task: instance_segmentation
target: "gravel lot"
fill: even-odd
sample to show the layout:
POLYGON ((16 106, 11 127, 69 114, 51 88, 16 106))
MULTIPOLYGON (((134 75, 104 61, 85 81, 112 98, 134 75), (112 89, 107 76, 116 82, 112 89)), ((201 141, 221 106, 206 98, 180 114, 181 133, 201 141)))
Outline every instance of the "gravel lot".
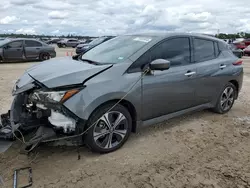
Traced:
MULTIPOLYGON (((19 154, 20 143, 16 143, 4 154, 0 154, 0 175, 3 179, 6 187, 11 187, 14 169, 20 167, 31 166, 33 170, 34 187, 51 187, 118 188, 128 187, 149 188, 153 187, 162 188, 171 187, 175 188, 182 187, 189 188, 193 187, 206 188, 243 188, 250 187, 250 89, 250 58, 243 58, 245 70, 244 83, 239 98, 230 112, 224 115, 215 114, 209 111, 204 111, 176 118, 163 123, 140 130, 137 134, 132 134, 130 138, 124 146, 118 151, 104 155, 94 154, 84 147, 80 148, 81 159, 79 161, 76 147, 59 147, 44 145, 39 147, 29 156, 19 154)), ((0 64, 0 114, 8 110, 11 103, 11 92, 12 86, 17 78, 22 74, 25 69, 35 63, 0 64)), ((57 56, 65 56, 66 51, 74 51, 74 49, 57 49, 57 56)))

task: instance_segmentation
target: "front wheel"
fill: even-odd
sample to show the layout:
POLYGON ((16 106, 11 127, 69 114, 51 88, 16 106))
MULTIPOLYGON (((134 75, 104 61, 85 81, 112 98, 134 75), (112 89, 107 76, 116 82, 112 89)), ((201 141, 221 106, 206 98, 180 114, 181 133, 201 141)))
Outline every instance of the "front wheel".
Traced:
POLYGON ((91 116, 87 124, 87 127, 93 126, 88 130, 85 140, 86 145, 94 152, 105 153, 111 152, 116 150, 120 148, 127 140, 131 132, 132 126, 132 119, 130 114, 127 109, 123 106, 118 104, 113 109, 109 111, 109 109, 115 104, 109 104, 104 106, 103 106, 96 110, 91 116))
POLYGON ((235 99, 237 95, 237 91, 236 87, 232 83, 228 83, 224 88, 224 89, 220 95, 220 96, 217 102, 216 106, 213 110, 217 113, 223 114, 229 111, 232 107, 234 103, 235 99))

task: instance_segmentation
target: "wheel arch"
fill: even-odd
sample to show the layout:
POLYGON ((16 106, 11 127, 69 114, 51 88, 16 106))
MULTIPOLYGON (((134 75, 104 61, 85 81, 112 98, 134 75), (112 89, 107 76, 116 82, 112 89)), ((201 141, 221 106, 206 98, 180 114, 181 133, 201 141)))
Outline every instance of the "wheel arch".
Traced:
POLYGON ((231 83, 236 87, 237 91, 236 95, 237 93, 236 98, 237 99, 238 98, 239 88, 239 84, 237 80, 230 80, 229 83, 231 83))

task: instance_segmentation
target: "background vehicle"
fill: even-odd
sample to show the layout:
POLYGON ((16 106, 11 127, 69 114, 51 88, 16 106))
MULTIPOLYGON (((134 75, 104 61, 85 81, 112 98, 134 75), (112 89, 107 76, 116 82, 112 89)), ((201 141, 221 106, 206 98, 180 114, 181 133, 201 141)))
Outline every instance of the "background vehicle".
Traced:
POLYGON ((250 56, 250 45, 243 50, 245 56, 250 56))
POLYGON ((101 37, 94 39, 94 40, 87 44, 78 44, 76 48, 76 54, 80 54, 83 53, 92 48, 110 39, 114 37, 106 36, 108 37, 101 37))
POLYGON ((46 42, 48 44, 58 44, 56 43, 62 40, 63 39, 57 38, 53 38, 55 39, 52 39, 46 42))
POLYGON ((243 42, 239 42, 236 41, 232 43, 237 47, 235 48, 243 50, 245 47, 246 49, 246 46, 244 42, 242 41, 243 42))
POLYGON ((249 46, 250 44, 250 39, 245 39, 244 41, 246 46, 249 46))
POLYGON ((78 39, 64 39, 62 40, 61 40, 57 42, 57 46, 60 48, 71 47, 75 48, 80 42, 78 39))
MULTIPOLYGON (((155 124, 160 122, 189 112, 210 108, 221 114, 228 112, 232 107, 242 87, 243 75, 242 62, 230 50, 227 43, 213 37, 193 34, 170 34, 140 35, 132 35, 118 36, 95 47, 83 54, 78 62, 67 58, 49 60, 43 63, 38 64, 27 70, 24 74, 16 83, 13 90, 14 99, 10 111, 11 125, 12 129, 8 129, 9 133, 19 127, 28 130, 35 127, 38 131, 36 136, 40 139, 39 134, 45 134, 40 138, 47 139, 70 135, 84 135, 84 141, 93 151, 105 153, 113 151, 121 147, 129 137, 131 131, 135 132, 137 127, 155 124), (46 134, 42 131, 46 128, 46 134)), ((34 138, 32 142, 26 142, 27 145, 34 144, 34 138)))
POLYGON ((238 49, 234 44, 230 43, 232 44, 229 44, 229 47, 236 56, 240 58, 242 57, 244 52, 242 51, 244 50, 238 49))
POLYGON ((56 57, 56 55, 55 48, 44 43, 40 41, 32 39, 26 39, 19 38, 15 39, 8 39, 1 41, 0 42, 0 56, 1 62, 17 61, 32 60, 45 60, 56 57))

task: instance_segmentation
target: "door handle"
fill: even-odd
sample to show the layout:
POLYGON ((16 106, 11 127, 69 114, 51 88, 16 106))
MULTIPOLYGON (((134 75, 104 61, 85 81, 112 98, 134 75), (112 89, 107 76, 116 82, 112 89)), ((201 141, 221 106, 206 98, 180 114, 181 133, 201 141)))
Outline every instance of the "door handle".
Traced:
POLYGON ((222 69, 226 67, 226 65, 222 65, 224 64, 220 65, 220 69, 222 69))
POLYGON ((35 48, 38 50, 40 50, 40 48, 35 48))
POLYGON ((196 74, 196 72, 192 71, 194 72, 189 72, 185 73, 185 76, 190 76, 196 74))

